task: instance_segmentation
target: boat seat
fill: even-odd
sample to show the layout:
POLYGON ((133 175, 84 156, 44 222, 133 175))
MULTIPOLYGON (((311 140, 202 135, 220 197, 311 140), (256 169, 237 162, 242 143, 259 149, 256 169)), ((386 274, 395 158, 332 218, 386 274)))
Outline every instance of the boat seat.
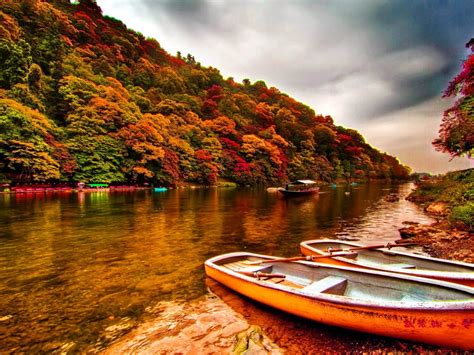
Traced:
POLYGON ((416 266, 411 264, 401 263, 398 263, 394 264, 388 264, 387 266, 391 268, 409 269, 417 268, 416 267, 416 266))
POLYGON ((235 271, 244 272, 253 272, 251 273, 258 272, 262 272, 267 273, 271 272, 272 268, 272 266, 264 265, 265 266, 258 265, 256 266, 250 266, 242 268, 234 269, 235 271))
POLYGON ((270 265, 249 265, 244 262, 240 261, 236 261, 238 262, 229 263, 224 265, 225 267, 234 271, 251 272, 271 272, 271 271, 273 267, 270 265))
POLYGON ((347 285, 347 279, 337 276, 328 276, 318 281, 314 282, 300 290, 304 292, 311 294, 322 293, 339 294, 343 294, 347 285))

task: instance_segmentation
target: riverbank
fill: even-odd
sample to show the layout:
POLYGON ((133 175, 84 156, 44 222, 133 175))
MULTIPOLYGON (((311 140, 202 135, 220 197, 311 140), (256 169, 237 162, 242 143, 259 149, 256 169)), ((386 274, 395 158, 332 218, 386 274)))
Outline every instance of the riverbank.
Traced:
POLYGON ((135 191, 145 190, 164 191, 171 189, 190 189, 213 188, 234 188, 238 186, 237 184, 230 182, 220 182, 216 185, 209 186, 194 184, 184 184, 181 186, 172 187, 144 186, 133 186, 125 185, 101 187, 86 187, 80 188, 69 186, 60 186, 62 187, 48 186, 28 185, 22 186, 8 187, 0 190, 0 194, 33 194, 56 193, 69 193, 92 192, 112 192, 135 191))
MULTIPOLYGON (((250 185, 248 184, 242 185, 225 178, 218 178, 217 182, 212 185, 186 181, 182 181, 167 185, 154 185, 150 184, 134 185, 110 185, 106 183, 92 184, 83 184, 83 187, 78 187, 81 183, 77 182, 63 183, 52 183, 50 184, 33 182, 21 184, 12 184, 5 182, 0 182, 0 194, 30 193, 75 192, 113 191, 129 191, 153 189, 157 187, 163 187, 167 189, 195 189, 218 188, 255 187, 266 187, 269 189, 276 189, 279 187, 273 187, 261 184, 250 185)), ((334 188, 339 186, 356 186, 369 183, 398 183, 403 180, 377 179, 361 179, 349 181, 345 179, 338 179, 332 182, 323 181, 317 180, 318 186, 330 186, 334 188)))
POLYGON ((428 225, 420 224, 412 222, 407 226, 399 230, 402 238, 408 238, 417 245, 421 246, 424 251, 433 257, 461 261, 470 263, 474 263, 474 256, 472 252, 474 249, 474 241, 473 234, 468 232, 452 228, 448 221, 444 220, 428 225))
POLYGON ((432 256, 442 258, 474 263, 474 257, 471 252, 474 248, 474 168, 455 172, 451 172, 441 177, 420 183, 415 191, 410 194, 407 199, 423 207, 426 213, 436 219, 435 223, 429 225, 407 222, 407 226, 399 230, 402 238, 408 238, 423 247, 423 250, 432 256))

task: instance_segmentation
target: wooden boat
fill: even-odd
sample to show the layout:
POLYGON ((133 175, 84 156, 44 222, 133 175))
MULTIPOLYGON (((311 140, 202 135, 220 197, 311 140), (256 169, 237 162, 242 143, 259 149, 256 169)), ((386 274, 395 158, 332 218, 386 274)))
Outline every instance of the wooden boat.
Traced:
POLYGON ((474 330, 474 289, 441 281, 367 270, 328 265, 304 261, 290 262, 278 262, 272 257, 242 252, 226 254, 209 259, 205 263, 206 274, 229 288, 257 301, 292 314, 334 326, 338 326, 358 331, 427 343, 449 348, 456 348, 470 350, 474 349, 472 338, 474 330), (269 262, 255 265, 255 261, 269 260, 269 262))
POLYGON ((447 281, 474 287, 474 264, 452 261, 397 251, 388 248, 366 249, 360 249, 363 245, 356 243, 328 239, 324 240, 314 240, 304 241, 300 243, 300 249, 303 255, 328 255, 328 250, 339 251, 345 251, 355 247, 354 253, 348 255, 342 256, 318 259, 319 262, 350 267, 364 268, 369 269, 430 278, 447 281))
POLYGON ((277 190, 285 196, 300 196, 314 194, 319 192, 319 188, 316 182, 311 180, 297 180, 290 183, 285 184, 285 188, 281 187, 277 190))

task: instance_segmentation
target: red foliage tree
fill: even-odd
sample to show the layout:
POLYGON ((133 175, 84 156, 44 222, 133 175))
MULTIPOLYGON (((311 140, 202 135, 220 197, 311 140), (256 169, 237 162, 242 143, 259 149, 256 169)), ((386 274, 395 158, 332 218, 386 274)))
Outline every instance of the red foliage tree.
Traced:
POLYGON ((471 49, 471 53, 464 62, 461 72, 452 80, 442 96, 445 97, 453 97, 457 96, 458 98, 454 105, 445 111, 443 117, 440 127, 439 134, 439 138, 433 141, 436 150, 450 154, 452 158, 464 155, 472 156, 474 153, 474 38, 465 46, 471 49))
POLYGON ((212 161, 212 156, 209 151, 208 151, 204 149, 200 149, 195 152, 195 157, 199 160, 203 162, 208 162, 212 161))
POLYGON ((259 120, 259 123, 265 128, 269 127, 273 122, 274 116, 272 112, 270 110, 267 104, 263 103, 258 103, 255 109, 255 114, 259 120))
POLYGON ((237 151, 241 148, 240 144, 230 139, 223 137, 220 139, 221 144, 225 147, 232 150, 237 151))
POLYGON ((219 102, 224 96, 224 92, 221 86, 217 85, 212 85, 207 91, 207 99, 212 100, 216 102, 219 102))

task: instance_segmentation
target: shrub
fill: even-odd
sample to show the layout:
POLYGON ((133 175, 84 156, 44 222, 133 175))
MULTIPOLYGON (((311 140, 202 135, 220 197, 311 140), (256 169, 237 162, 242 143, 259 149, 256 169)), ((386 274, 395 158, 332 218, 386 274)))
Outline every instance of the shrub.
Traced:
POLYGON ((451 218, 450 218, 452 222, 461 222, 465 224, 471 232, 472 231, 474 230, 474 202, 469 202, 468 204, 455 207, 453 209, 451 214, 451 218))

